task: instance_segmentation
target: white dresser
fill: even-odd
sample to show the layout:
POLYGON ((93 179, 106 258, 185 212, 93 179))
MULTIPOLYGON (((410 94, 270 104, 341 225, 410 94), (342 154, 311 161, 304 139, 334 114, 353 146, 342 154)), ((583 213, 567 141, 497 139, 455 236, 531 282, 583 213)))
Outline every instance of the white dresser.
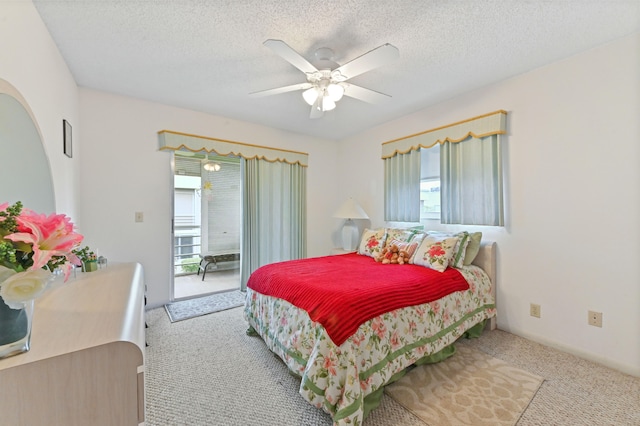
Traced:
POLYGON ((0 424, 33 426, 42 425, 114 425, 123 426, 144 424, 145 414, 144 370, 145 337, 143 269, 138 263, 121 263, 90 273, 80 273, 66 283, 57 285, 35 302, 30 351, 0 361, 0 424))

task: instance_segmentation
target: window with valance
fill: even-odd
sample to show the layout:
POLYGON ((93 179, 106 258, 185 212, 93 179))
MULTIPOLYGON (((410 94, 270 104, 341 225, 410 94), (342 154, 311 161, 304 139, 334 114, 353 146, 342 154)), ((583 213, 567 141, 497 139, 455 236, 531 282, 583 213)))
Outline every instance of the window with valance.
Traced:
POLYGON ((504 226, 504 216, 500 136, 506 133, 506 111, 500 110, 491 113, 383 143, 382 147, 385 175, 385 220, 415 222, 420 221, 420 178, 421 174, 420 167, 416 170, 416 165, 421 163, 421 150, 440 146, 440 219, 443 224, 456 224, 504 226))

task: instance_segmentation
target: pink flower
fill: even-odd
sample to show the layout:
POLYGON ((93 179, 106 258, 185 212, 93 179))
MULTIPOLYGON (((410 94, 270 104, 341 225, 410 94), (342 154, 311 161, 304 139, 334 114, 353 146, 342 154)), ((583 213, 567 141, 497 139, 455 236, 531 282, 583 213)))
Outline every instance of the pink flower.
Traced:
POLYGON ((369 377, 365 380, 361 380, 360 382, 360 386, 363 391, 367 390, 371 385, 372 379, 371 375, 370 377, 369 377))
POLYGON ((373 330, 380 339, 384 338, 385 335, 387 330, 385 325, 383 321, 379 317, 375 317, 371 325, 372 330, 373 330))
POLYGON ((335 368, 336 367, 336 363, 335 362, 332 358, 333 358, 333 353, 330 352, 327 357, 324 358, 323 368, 327 370, 329 374, 333 375, 331 376, 336 376, 337 372, 335 368))
POLYGON ((357 333, 352 336, 352 341, 355 346, 360 346, 361 343, 365 340, 364 336, 359 333, 357 333))
POLYGON ((375 247, 379 245, 379 243, 375 236, 371 236, 367 242, 367 248, 371 248, 375 247))
MULTIPOLYGON (((81 265, 76 255, 72 253, 73 248, 77 247, 83 239, 82 235, 74 232, 73 225, 68 217, 62 214, 52 214, 48 216, 24 209, 16 219, 18 232, 4 237, 15 242, 23 242, 32 246, 33 253, 33 269, 43 268, 54 256, 63 256, 72 264, 81 265)), ((69 277, 70 265, 66 266, 65 277, 69 277)))
POLYGON ((394 330, 391 336, 390 341, 391 345, 393 350, 395 350, 401 345, 400 338, 399 338, 397 330, 394 330))
POLYGON ((438 242, 431 246, 428 251, 428 255, 431 257, 438 257, 446 254, 446 252, 442 247, 440 242, 438 242))

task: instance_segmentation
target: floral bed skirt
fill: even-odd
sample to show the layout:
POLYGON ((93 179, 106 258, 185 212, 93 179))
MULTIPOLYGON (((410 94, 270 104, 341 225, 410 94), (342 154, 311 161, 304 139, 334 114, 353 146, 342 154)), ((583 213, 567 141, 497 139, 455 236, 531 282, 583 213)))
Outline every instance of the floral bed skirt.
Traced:
POLYGON ((328 336, 321 324, 311 321, 307 313, 284 300, 263 295, 248 288, 244 314, 250 326, 265 342, 268 348, 280 357, 290 370, 301 377, 300 393, 308 402, 330 414, 336 426, 347 425, 361 425, 365 415, 365 397, 382 388, 397 374, 424 357, 438 352, 454 342, 473 326, 496 315, 495 302, 491 294, 491 283, 487 275, 478 267, 471 265, 459 269, 469 283, 469 290, 452 293, 434 302, 394 310, 374 318, 362 324, 355 333, 340 346, 336 346, 328 336))

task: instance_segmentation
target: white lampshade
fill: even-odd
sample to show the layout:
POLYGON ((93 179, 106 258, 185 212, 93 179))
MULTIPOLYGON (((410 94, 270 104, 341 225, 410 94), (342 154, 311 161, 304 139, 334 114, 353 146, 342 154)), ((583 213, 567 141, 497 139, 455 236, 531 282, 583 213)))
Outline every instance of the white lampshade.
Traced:
POLYGON ((312 106, 313 106, 315 102, 318 97, 318 91, 316 87, 313 87, 303 92, 302 95, 306 103, 312 106))
POLYGON ((336 106, 336 102, 340 100, 344 93, 344 89, 342 86, 332 83, 327 86, 325 90, 318 87, 313 87, 306 90, 302 93, 303 98, 308 105, 314 106, 319 96, 322 96, 322 99, 318 106, 321 111, 328 111, 333 110, 336 106))
POLYGON ((335 102, 339 101, 343 96, 344 94, 344 89, 341 85, 335 84, 334 85, 333 83, 328 85, 327 89, 327 93, 330 98, 335 102))
POLYGON ((204 164, 203 168, 208 171, 218 171, 221 169, 221 165, 217 163, 212 162, 208 162, 204 164))
POLYGON ((355 201, 351 198, 347 199, 334 214, 333 216, 338 218, 353 219, 368 219, 368 216, 361 206, 355 201))
POLYGON ((322 111, 328 111, 333 110, 336 106, 335 102, 329 97, 330 96, 324 95, 322 101, 322 111))

